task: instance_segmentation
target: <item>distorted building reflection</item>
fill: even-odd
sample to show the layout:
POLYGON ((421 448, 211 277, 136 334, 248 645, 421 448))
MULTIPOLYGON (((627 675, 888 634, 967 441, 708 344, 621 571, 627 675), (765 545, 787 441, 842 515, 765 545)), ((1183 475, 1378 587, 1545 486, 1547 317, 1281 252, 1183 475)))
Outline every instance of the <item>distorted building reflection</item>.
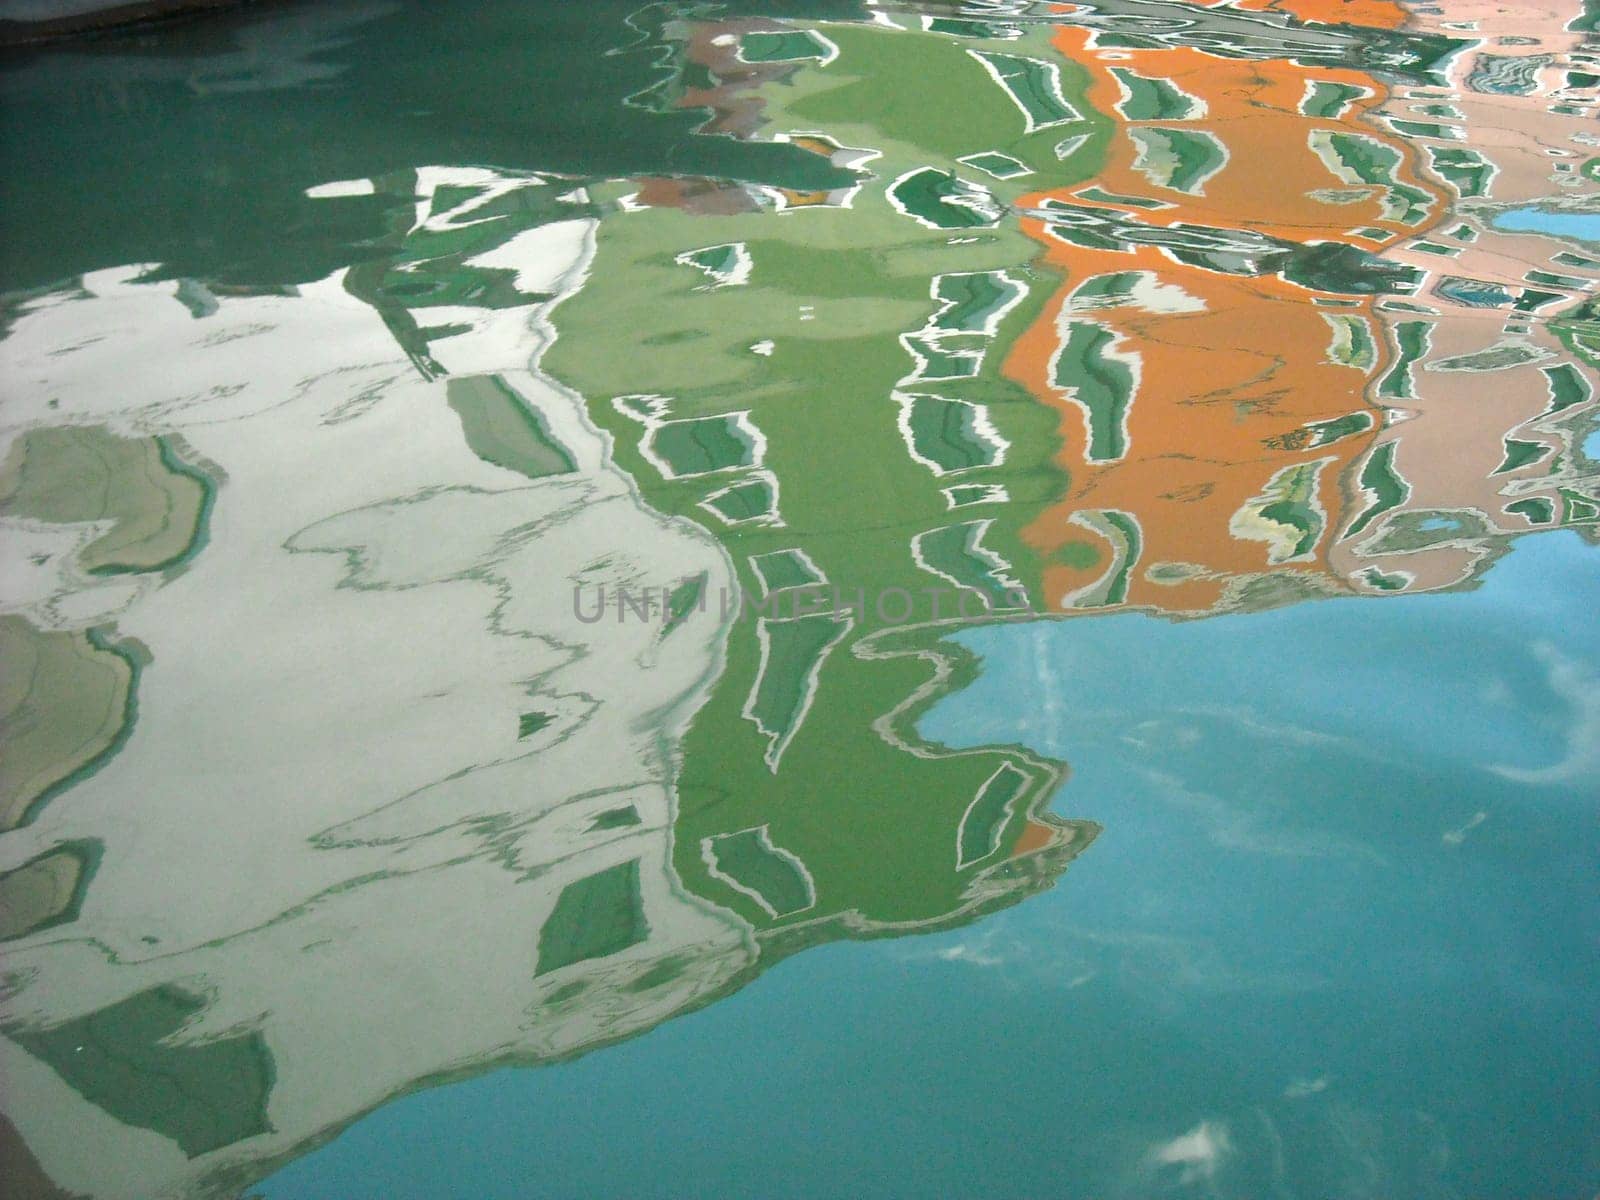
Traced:
POLYGON ((32 1102, 12 1119, 41 1169, 69 1193, 197 1194, 247 1183, 396 1095, 495 1066, 554 1062, 637 1033, 731 992, 786 955, 827 940, 917 933, 973 920, 1049 888, 1098 830, 1073 818, 1067 764, 1014 745, 954 749, 918 734, 920 716, 982 669, 947 636, 967 624, 1131 611, 1192 618, 1338 594, 1381 596, 1472 585, 1518 534, 1596 526, 1594 247, 1500 228, 1504 212, 1593 194, 1594 49, 1563 8, 1449 21, 1380 0, 1165 4, 1158 24, 1124 4, 880 7, 787 20, 652 18, 642 38, 663 71, 628 99, 630 119, 693 112, 712 143, 679 173, 666 152, 632 173, 544 170, 493 155, 391 163, 299 188, 286 226, 359 228, 332 272, 289 282, 188 245, 182 274, 120 264, 11 299, 0 365, 21 387, 7 411, 0 509, 11 544, 0 637, 8 670, 0 893, 7 984, 0 1063, 32 1102), (641 617, 615 597, 631 589, 661 596, 641 617))

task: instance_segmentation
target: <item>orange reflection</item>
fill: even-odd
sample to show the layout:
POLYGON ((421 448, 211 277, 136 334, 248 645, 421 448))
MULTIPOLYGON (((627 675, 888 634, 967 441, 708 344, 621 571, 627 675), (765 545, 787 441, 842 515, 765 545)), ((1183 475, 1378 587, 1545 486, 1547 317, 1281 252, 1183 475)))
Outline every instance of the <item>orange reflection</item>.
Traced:
MULTIPOLYGON (((1325 571, 1329 530, 1344 506, 1340 478, 1370 445, 1383 421, 1367 390, 1390 356, 1371 299, 1318 293, 1273 274, 1233 275, 1177 261, 1162 248, 1095 249, 1062 241, 1037 217, 1023 223, 1065 282, 1007 359, 1007 374, 1062 411, 1063 458, 1072 478, 1067 496, 1024 532, 1046 560, 1045 589, 1052 608, 1123 603, 1191 613, 1225 604, 1232 581, 1270 570, 1325 571), (1097 364, 1131 391, 1119 434, 1095 436, 1095 417, 1078 384, 1097 364), (1091 295, 1120 273, 1112 299, 1091 295), (1075 369, 1062 373, 1061 359, 1075 355, 1075 369)), ((1411 151, 1362 117, 1386 98, 1383 86, 1360 72, 1291 63, 1227 61, 1189 48, 1099 51, 1087 30, 1065 27, 1054 40, 1059 51, 1088 70, 1090 106, 1117 117, 1103 170, 1088 189, 1033 194, 1023 202, 1036 208, 1052 199, 1157 226, 1195 225, 1264 235, 1297 244, 1344 240, 1374 251, 1414 234, 1443 209, 1437 189, 1417 175, 1411 151), (1351 135, 1393 157, 1391 183, 1415 192, 1410 211, 1398 212, 1389 188, 1341 176, 1327 149, 1329 135, 1351 135), (1212 165, 1174 171, 1179 152, 1212 165)), ((1357 19, 1354 9, 1393 12, 1391 4, 1306 4, 1297 7, 1357 19)))

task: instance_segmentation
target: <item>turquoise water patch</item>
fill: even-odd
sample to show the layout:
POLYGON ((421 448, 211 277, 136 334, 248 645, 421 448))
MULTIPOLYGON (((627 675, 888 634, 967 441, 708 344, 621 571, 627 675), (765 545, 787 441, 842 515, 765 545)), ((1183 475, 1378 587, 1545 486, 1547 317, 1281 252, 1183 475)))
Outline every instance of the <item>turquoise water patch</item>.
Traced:
POLYGON ((1600 213, 1554 211, 1531 207, 1507 211, 1496 216, 1492 223, 1498 228, 1513 232, 1536 232, 1561 237, 1600 242, 1600 213))

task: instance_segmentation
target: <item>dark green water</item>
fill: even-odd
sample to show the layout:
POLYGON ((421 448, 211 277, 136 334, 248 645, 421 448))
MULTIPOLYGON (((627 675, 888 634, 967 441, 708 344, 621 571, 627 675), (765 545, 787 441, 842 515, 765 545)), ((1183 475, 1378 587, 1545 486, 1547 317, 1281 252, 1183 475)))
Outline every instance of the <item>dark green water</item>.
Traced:
POLYGON ((1016 1196, 1588 1200, 1600 1189, 1600 626, 1600 308, 1600 92, 1593 6, 1138 0, 943 4, 368 3, 288 4, 27 52, 0 60, 0 1174, 16 1197, 1016 1196))

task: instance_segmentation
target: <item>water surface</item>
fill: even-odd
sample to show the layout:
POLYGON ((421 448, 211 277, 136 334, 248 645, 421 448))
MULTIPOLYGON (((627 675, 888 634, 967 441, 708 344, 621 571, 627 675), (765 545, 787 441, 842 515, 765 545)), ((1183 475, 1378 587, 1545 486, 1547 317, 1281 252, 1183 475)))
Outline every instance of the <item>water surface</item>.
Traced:
POLYGON ((0 580, 0 1061, 7 1174, 37 1196, 555 1196, 1591 1197, 1600 1183, 1596 850, 1600 765, 1596 252, 1599 57, 1592 6, 1128 0, 1084 3, 465 4, 273 4, 205 22, 12 55, 0 67, 0 380, 0 580))

